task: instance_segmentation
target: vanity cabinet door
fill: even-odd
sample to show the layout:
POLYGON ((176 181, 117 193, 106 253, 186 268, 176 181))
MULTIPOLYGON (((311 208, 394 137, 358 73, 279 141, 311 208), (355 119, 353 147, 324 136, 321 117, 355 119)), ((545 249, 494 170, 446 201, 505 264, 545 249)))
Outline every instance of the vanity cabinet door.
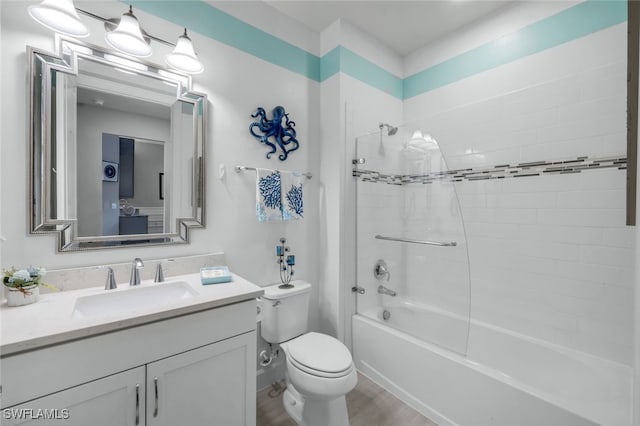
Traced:
POLYGON ((59 392, 22 404, 2 410, 2 418, 0 422, 3 426, 15 425, 30 426, 60 425, 69 426, 137 426, 145 424, 145 367, 141 366, 59 392))
POLYGON ((256 353, 256 335, 253 331, 161 360, 147 365, 147 426, 207 426, 212 425, 228 426, 255 425, 256 389, 255 359, 256 353))

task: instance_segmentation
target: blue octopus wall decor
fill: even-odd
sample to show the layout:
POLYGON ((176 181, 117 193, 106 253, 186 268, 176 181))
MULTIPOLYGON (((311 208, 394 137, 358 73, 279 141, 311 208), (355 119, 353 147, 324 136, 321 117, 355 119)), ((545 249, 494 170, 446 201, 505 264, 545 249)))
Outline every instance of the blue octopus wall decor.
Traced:
POLYGON ((262 107, 258 107, 255 113, 250 116, 253 118, 260 118, 249 125, 249 132, 262 143, 272 148, 266 155, 268 159, 276 152, 278 147, 283 151, 278 157, 282 161, 286 160, 289 154, 299 148, 299 143, 296 137, 295 122, 290 120, 288 115, 285 111, 285 107, 277 106, 272 110, 272 119, 268 119, 265 111, 262 107), (260 134, 256 133, 257 130, 260 134))

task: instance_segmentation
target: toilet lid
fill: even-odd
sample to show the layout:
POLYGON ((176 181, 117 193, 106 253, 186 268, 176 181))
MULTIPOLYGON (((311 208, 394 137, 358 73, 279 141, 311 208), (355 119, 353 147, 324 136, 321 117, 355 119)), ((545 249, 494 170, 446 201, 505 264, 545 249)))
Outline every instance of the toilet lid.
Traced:
POLYGON ((315 372, 332 373, 338 373, 345 372, 351 369, 352 365, 352 357, 348 349, 343 343, 332 337, 327 335, 313 332, 309 332, 292 340, 287 343, 288 355, 295 364, 299 364, 315 372))
POLYGON ((290 282, 293 286, 292 288, 282 289, 280 288, 280 284, 271 285, 263 288, 264 292, 262 298, 272 300, 280 300, 288 297, 295 296, 299 294, 310 292, 311 288, 311 284, 307 282, 300 280, 295 280, 290 282))

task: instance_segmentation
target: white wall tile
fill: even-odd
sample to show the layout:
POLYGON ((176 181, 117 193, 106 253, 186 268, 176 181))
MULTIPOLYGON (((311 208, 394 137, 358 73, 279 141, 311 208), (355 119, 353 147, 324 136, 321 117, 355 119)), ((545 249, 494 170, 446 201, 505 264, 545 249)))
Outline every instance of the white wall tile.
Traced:
POLYGON ((562 192, 557 192, 558 200, 558 208, 583 209, 619 209, 625 207, 626 191, 622 189, 612 189, 610 190, 598 190, 584 191, 562 192))
MULTIPOLYGON (((603 230, 601 244, 602 245, 618 247, 622 247, 632 249, 635 247, 634 236, 634 229, 631 227, 623 227, 619 228, 608 228, 603 230)), ((636 264, 637 267, 637 261, 636 264)))
POLYGON ((596 264, 576 262, 570 262, 558 260, 555 265, 555 275, 561 278, 573 279, 596 283, 605 283, 608 285, 616 285, 628 287, 632 285, 633 269, 630 264, 628 267, 611 266, 596 264))
POLYGON ((599 227, 588 227, 578 226, 574 224, 564 225, 529 224, 524 224, 519 226, 516 236, 520 238, 531 240, 540 240, 552 242, 583 244, 600 244, 603 240, 603 228, 599 227))
POLYGON ((587 246, 582 246, 580 256, 582 262, 600 265, 606 265, 624 267, 628 268, 634 264, 635 253, 627 248, 613 247, 587 246))
POLYGON ((579 80, 581 91, 580 99, 584 101, 594 99, 608 98, 614 96, 618 97, 626 95, 626 75, 627 71, 626 66, 626 57, 622 52, 625 43, 621 43, 617 45, 609 47, 614 49, 611 53, 619 55, 617 60, 612 58, 612 61, 590 69, 586 69, 579 74, 579 80))
POLYGON ((542 209, 538 210, 538 223, 542 224, 557 225, 573 225, 591 227, 614 227, 624 223, 625 219, 625 210, 621 208, 617 209, 586 210, 580 209, 558 209, 554 210, 546 209, 542 209))
POLYGON ((518 208, 523 209, 548 208, 552 208, 557 206, 559 202, 559 197, 558 193, 554 192, 526 193, 516 193, 486 194, 486 205, 491 208, 508 209, 518 208))

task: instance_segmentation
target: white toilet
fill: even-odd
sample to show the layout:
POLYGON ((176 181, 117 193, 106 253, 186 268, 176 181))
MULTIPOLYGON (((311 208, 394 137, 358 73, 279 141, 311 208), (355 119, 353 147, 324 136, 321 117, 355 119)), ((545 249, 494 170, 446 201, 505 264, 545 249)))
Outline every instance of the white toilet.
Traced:
POLYGON ((286 374, 287 388, 283 395, 283 403, 286 411, 299 425, 312 426, 349 426, 345 395, 357 385, 357 374, 350 352, 342 342, 330 336, 313 332, 307 332, 307 315, 311 285, 303 281, 292 281, 293 288, 283 289, 276 285, 263 288, 265 292, 261 299, 262 311, 261 335, 269 343, 279 344, 286 356, 286 374))

